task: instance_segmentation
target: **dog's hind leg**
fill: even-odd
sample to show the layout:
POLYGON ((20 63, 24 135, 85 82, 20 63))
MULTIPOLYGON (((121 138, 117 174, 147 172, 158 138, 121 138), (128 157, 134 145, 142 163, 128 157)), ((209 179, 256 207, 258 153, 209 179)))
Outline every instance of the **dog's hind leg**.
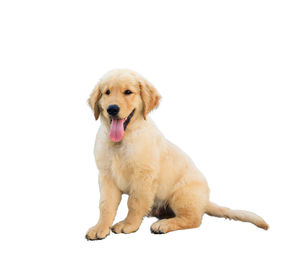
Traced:
POLYGON ((205 213, 205 208, 208 202, 208 198, 209 194, 208 189, 206 184, 199 182, 193 182, 175 191, 168 201, 171 208, 175 213, 175 217, 167 219, 163 219, 156 222, 151 226, 151 232, 158 234, 166 233, 177 230, 193 228, 199 227, 201 223, 203 214, 205 213))
POLYGON ((149 214, 148 216, 151 217, 157 217, 158 219, 162 219, 171 218, 175 217, 175 214, 168 204, 163 206, 159 207, 153 207, 153 208, 149 214))

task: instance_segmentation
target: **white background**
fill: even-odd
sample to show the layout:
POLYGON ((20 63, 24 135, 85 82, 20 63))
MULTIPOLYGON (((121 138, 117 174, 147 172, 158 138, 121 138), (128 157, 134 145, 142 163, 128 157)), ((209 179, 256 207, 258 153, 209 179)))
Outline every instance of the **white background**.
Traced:
MULTIPOLYGON (((188 1, 0 1, 1 48, 0 53, 0 112, 1 116, 0 145, 1 164, 0 169, 0 216, 1 265, 182 265, 299 265, 299 211, 300 145, 299 106, 300 74, 299 1, 188 1), (90 92, 100 77, 108 70, 122 67, 134 69, 150 80, 157 88, 163 97, 160 108, 153 113, 152 117, 166 136, 189 154, 207 178, 210 185, 212 201, 228 207, 253 211, 262 216, 271 226, 268 232, 249 224, 205 216, 201 228, 174 232, 164 235, 152 235, 149 228, 155 218, 145 218, 139 232, 128 235, 111 235, 103 241, 87 242, 84 237, 88 228, 96 223, 98 216, 98 194, 97 173, 93 155, 94 137, 99 126, 86 102, 90 92)), ((116 220, 124 218, 127 211, 125 195, 116 220)))

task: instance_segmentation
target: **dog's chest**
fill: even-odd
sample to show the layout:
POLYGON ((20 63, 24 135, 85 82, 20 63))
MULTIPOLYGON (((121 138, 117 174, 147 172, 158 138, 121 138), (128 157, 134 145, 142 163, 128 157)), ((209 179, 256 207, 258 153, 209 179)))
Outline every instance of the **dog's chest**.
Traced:
POLYGON ((132 175, 132 171, 129 166, 128 162, 121 160, 123 159, 119 156, 116 155, 112 157, 111 164, 111 174, 113 179, 115 183, 122 192, 127 193, 128 193, 130 188, 129 186, 131 182, 130 178, 132 175))
POLYGON ((134 167, 133 168, 134 163, 134 159, 132 155, 132 154, 125 149, 114 149, 116 150, 111 150, 111 152, 107 162, 109 167, 111 177, 114 181, 114 182, 120 190, 124 193, 129 193, 130 189, 130 185, 132 182, 133 173, 134 167))
POLYGON ((105 175, 112 178, 117 187, 125 194, 129 194, 131 185, 135 183, 138 175, 141 171, 139 171, 145 167, 145 163, 142 163, 141 159, 141 155, 140 149, 133 145, 121 145, 107 146, 104 142, 104 145, 96 145, 95 153, 97 165, 101 174, 105 175))

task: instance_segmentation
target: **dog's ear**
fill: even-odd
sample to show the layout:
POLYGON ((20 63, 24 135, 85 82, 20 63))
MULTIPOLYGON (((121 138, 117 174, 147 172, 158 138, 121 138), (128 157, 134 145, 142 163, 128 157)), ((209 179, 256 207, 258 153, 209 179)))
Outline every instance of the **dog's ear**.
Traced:
POLYGON ((96 120, 98 119, 101 112, 102 111, 100 106, 99 105, 99 101, 102 95, 101 90, 101 82, 99 82, 95 87, 91 94, 90 95, 89 100, 88 98, 88 103, 93 111, 94 111, 94 116, 96 120))
POLYGON ((147 115, 151 110, 152 110, 158 107, 161 97, 153 85, 146 80, 142 78, 140 78, 139 81, 140 92, 143 103, 143 115, 145 120, 147 115))

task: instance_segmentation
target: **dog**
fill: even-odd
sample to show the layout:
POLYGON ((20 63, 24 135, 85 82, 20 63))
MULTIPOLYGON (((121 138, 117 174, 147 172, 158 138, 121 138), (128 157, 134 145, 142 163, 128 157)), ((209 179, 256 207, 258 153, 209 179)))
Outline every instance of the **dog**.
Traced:
POLYGON ((188 156, 176 146, 166 139, 148 116, 149 112, 158 107, 161 97, 153 85, 138 73, 124 69, 117 69, 109 72, 98 82, 90 96, 88 102, 94 113, 95 119, 101 118, 101 125, 96 137, 94 152, 96 163, 99 170, 100 202, 99 206, 100 212, 100 217, 96 225, 90 228, 85 236, 89 240, 103 239, 109 235, 110 230, 116 234, 123 233, 127 234, 137 231, 141 224, 143 217, 148 216, 159 217, 158 221, 152 224, 151 233, 162 234, 177 230, 200 227, 203 214, 248 222, 267 230, 269 225, 259 216, 251 212, 231 209, 219 206, 209 201, 209 188, 206 180, 188 156), (128 195, 128 213, 126 218, 112 226, 123 192, 128 195))

